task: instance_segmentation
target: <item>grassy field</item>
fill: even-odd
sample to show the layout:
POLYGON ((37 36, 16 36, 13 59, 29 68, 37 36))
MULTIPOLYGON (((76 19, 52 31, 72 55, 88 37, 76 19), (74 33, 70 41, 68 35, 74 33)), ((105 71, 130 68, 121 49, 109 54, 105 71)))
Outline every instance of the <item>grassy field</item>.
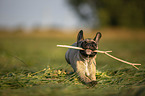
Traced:
MULTIPOLYGON (((63 44, 70 45, 76 41, 76 37, 77 33, 68 34, 56 32, 24 34, 25 33, 15 34, 1 34, 0 39, 0 96, 34 96, 32 95, 38 96, 51 95, 55 96, 59 96, 61 95, 66 96, 70 95, 71 96, 82 96, 87 95, 92 96, 96 95, 103 96, 101 95, 114 96, 144 96, 145 94, 145 42, 145 33, 141 31, 137 32, 130 32, 133 30, 122 30, 114 29, 104 30, 100 30, 103 35, 100 41, 99 50, 111 50, 113 51, 112 55, 119 57, 128 61, 133 62, 141 63, 141 66, 136 66, 140 69, 138 70, 131 66, 117 61, 103 54, 98 54, 96 59, 97 63, 97 71, 96 76, 98 83, 95 88, 89 88, 78 81, 77 76, 71 72, 73 71, 71 67, 66 62, 64 56, 67 49, 65 48, 57 48, 56 45, 59 44, 63 44)), ((89 37, 93 38, 95 34, 95 30, 91 33, 84 33, 85 37, 89 37)))

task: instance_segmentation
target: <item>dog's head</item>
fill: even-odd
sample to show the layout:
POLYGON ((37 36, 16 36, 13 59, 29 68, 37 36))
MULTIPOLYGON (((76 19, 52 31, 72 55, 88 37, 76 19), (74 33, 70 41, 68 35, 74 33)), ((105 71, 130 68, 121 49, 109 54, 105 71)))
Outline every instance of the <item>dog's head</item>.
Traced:
POLYGON ((94 39, 89 39, 91 38, 84 39, 83 35, 83 31, 82 30, 78 33, 77 42, 77 46, 82 48, 85 50, 80 50, 80 54, 86 57, 90 56, 88 57, 94 57, 97 53, 98 52, 93 52, 93 51, 98 49, 98 44, 101 37, 102 36, 100 32, 97 32, 96 37, 95 35, 94 39))

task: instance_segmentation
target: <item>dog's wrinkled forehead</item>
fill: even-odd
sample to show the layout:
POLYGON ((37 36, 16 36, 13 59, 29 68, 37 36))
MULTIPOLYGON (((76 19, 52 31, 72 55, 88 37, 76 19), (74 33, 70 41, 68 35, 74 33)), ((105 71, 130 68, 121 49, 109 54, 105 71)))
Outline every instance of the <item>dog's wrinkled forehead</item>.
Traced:
POLYGON ((89 38, 88 38, 83 41, 86 41, 88 43, 95 42, 93 39, 89 38))
POLYGON ((79 42, 78 41, 78 45, 80 48, 83 42, 89 43, 93 43, 92 42, 96 43, 93 39, 89 38, 88 38, 84 40, 83 40, 79 42))

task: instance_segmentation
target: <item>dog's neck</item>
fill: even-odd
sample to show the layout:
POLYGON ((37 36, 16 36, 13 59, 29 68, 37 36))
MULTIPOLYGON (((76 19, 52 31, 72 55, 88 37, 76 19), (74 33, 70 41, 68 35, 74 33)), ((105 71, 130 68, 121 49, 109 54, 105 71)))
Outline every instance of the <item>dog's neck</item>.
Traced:
POLYGON ((96 58, 96 55, 92 57, 87 56, 87 57, 82 55, 82 54, 79 53, 79 58, 84 61, 90 62, 92 60, 96 58))

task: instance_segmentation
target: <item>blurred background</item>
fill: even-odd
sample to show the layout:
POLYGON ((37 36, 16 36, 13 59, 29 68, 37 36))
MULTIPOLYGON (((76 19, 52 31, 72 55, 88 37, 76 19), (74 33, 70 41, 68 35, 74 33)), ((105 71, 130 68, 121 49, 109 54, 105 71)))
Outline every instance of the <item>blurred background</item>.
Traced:
POLYGON ((145 0, 0 0, 0 96, 15 96, 19 94, 23 96, 29 96, 28 94, 40 96, 51 95, 66 93, 66 96, 70 95, 74 93, 78 96, 83 96, 87 94, 95 96, 97 94, 106 94, 110 93, 110 96, 117 94, 120 96, 128 96, 129 93, 134 96, 143 95, 145 91, 145 78, 145 11, 145 0), (61 78, 56 72, 63 70, 67 71, 68 73, 74 70, 70 67, 65 60, 65 53, 67 50, 67 48, 58 48, 55 46, 59 44, 66 45, 70 45, 76 42, 77 35, 80 30, 84 30, 84 38, 94 38, 97 31, 98 32, 102 32, 102 37, 99 43, 99 50, 112 50, 113 52, 109 54, 130 62, 143 64, 141 66, 137 66, 139 70, 135 69, 134 67, 115 60, 103 54, 97 54, 96 62, 97 72, 103 75, 98 75, 97 79, 99 82, 95 88, 91 88, 89 89, 85 86, 81 84, 74 84, 72 78, 67 75, 61 78), (58 75, 60 77, 52 81, 50 80, 54 78, 48 78, 46 75, 43 79, 44 72, 43 74, 42 70, 48 68, 54 69, 54 75, 58 75), (127 95, 119 95, 123 92, 126 92, 127 95), (31 77, 31 73, 34 73, 35 71, 36 75, 31 77), (62 78, 66 81, 62 82, 62 78), (68 77, 71 80, 67 80, 68 77), (122 90, 122 89, 126 89, 126 91, 122 90), (42 75, 37 73, 42 73, 42 75))
MULTIPOLYGON (((56 48, 56 44, 63 44, 70 45, 76 41, 76 36, 80 29, 84 30, 85 37, 95 38, 94 37, 97 31, 100 31, 103 35, 102 39, 100 42, 100 50, 113 50, 114 54, 118 56, 128 60, 134 62, 144 63, 145 45, 144 43, 145 39, 145 0, 136 1, 138 0, 76 0, 0 0, 0 65, 1 71, 16 70, 28 66, 33 68, 37 70, 41 69, 47 66, 47 65, 55 67, 53 66, 67 65, 64 58, 64 55, 67 49, 63 48, 56 48)), ((100 54, 98 57, 98 61, 100 70, 106 66, 105 68, 109 70, 109 68, 116 69, 115 67, 117 62, 100 54)), ((128 67, 125 64, 119 63, 123 66, 128 67)))
POLYGON ((21 0, 1 0, 0 3, 0 24, 1 28, 22 28, 26 29, 39 28, 59 28, 63 29, 74 28, 92 28, 96 29, 102 27, 117 27, 138 28, 144 28, 145 24, 145 1, 127 0, 113 0, 109 1, 103 0, 40 0, 23 1, 21 0))

